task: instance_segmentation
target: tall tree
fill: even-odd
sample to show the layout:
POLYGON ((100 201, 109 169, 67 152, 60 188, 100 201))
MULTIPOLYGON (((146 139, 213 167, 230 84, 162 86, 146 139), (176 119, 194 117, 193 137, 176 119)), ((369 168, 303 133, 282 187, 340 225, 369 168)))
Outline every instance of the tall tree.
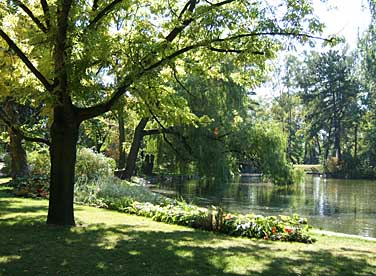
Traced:
POLYGON ((320 133, 327 138, 324 139, 325 152, 324 158, 327 159, 331 149, 333 149, 333 153, 340 161, 342 158, 344 141, 346 130, 351 127, 355 117, 352 115, 359 112, 358 98, 360 90, 359 82, 353 76, 353 71, 354 58, 342 52, 332 50, 324 54, 312 53, 307 56, 303 66, 299 69, 298 76, 298 82, 301 89, 301 95, 306 111, 306 120, 312 129, 311 133, 313 138, 320 133))
POLYGON ((210 2, 188 1, 184 3, 179 1, 157 1, 131 2, 118 0, 110 1, 82 1, 62 0, 52 1, 44 0, 25 3, 21 0, 10 0, 0 5, 0 36, 23 62, 44 87, 45 92, 44 99, 48 100, 51 109, 50 126, 51 145, 50 149, 51 163, 50 196, 47 224, 74 225, 73 202, 73 193, 77 142, 80 124, 84 121, 95 117, 109 111, 126 91, 146 79, 156 78, 167 64, 177 62, 184 62, 184 57, 191 55, 195 59, 213 63, 219 62, 224 55, 238 55, 238 61, 247 63, 251 71, 257 65, 262 68, 267 60, 281 47, 282 38, 291 37, 303 42, 312 38, 308 31, 318 31, 323 27, 313 15, 310 1, 301 0, 298 6, 295 1, 284 0, 274 6, 265 1, 241 1, 229 0, 210 2), (120 78, 115 86, 103 81, 104 76, 111 77, 115 72, 120 78), (113 16, 120 16, 123 22, 121 30, 115 32, 113 16))

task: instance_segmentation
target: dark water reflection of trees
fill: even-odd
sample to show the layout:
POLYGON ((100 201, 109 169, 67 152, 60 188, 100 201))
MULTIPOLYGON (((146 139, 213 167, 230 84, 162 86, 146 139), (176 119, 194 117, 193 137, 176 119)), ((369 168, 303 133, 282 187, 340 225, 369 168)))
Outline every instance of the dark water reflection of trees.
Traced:
POLYGON ((177 195, 203 206, 215 205, 220 206, 229 212, 248 213, 255 213, 267 215, 283 214, 290 215, 296 213, 309 218, 310 223, 318 228, 333 231, 372 237, 376 237, 376 181, 326 179, 308 176, 304 184, 299 184, 288 187, 278 187, 265 183, 260 183, 259 179, 247 177, 237 178, 230 183, 191 180, 180 183, 175 181, 170 183, 162 183, 159 188, 171 191, 175 191, 177 195))

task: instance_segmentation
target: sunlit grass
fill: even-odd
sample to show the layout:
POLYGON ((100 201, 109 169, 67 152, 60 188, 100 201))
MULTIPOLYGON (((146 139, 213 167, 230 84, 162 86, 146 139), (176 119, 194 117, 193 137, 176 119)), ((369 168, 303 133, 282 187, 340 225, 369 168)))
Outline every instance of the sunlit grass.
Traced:
POLYGON ((332 237, 313 234, 319 240, 314 244, 275 242, 229 237, 179 226, 155 222, 149 219, 106 210, 76 205, 76 219, 78 226, 73 228, 54 227, 45 225, 48 201, 17 198, 12 197, 0 191, 0 275, 118 275, 376 275, 376 242, 354 238, 332 237))
POLYGON ((10 181, 12 179, 10 178, 0 178, 0 185, 3 184, 4 184, 10 181))
POLYGON ((306 172, 312 172, 321 173, 323 172, 323 168, 321 164, 304 164, 300 165, 294 165, 294 168, 301 168, 306 172))

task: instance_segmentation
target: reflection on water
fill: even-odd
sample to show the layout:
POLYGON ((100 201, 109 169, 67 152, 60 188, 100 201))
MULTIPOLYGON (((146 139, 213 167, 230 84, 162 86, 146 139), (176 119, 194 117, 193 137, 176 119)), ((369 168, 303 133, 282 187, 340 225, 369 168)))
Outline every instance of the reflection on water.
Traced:
POLYGON ((283 188, 264 183, 260 183, 259 179, 251 177, 241 177, 236 179, 231 183, 219 183, 201 182, 193 180, 182 183, 163 183, 159 185, 160 189, 176 191, 177 195, 182 196, 187 200, 204 206, 213 205, 220 206, 229 212, 248 213, 255 213, 267 215, 283 214, 290 215, 296 213, 308 218, 310 222, 314 227, 332 231, 371 237, 376 237, 376 181, 324 179, 317 177, 307 176, 305 183, 283 188))

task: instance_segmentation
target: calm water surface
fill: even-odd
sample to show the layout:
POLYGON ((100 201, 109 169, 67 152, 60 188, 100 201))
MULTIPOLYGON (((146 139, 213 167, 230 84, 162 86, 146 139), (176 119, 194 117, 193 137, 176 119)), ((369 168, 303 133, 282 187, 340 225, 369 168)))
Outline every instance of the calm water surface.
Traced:
POLYGON ((307 176, 304 184, 297 184, 288 188, 276 187, 270 184, 262 183, 256 178, 248 177, 240 177, 232 183, 223 184, 215 183, 205 183, 193 180, 182 183, 159 183, 159 191, 175 191, 177 196, 181 196, 187 200, 203 206, 214 205, 220 206, 229 212, 248 213, 254 213, 266 215, 273 215, 278 214, 291 215, 296 213, 308 218, 311 225, 325 230, 376 238, 376 181, 324 179, 317 177, 307 176))

